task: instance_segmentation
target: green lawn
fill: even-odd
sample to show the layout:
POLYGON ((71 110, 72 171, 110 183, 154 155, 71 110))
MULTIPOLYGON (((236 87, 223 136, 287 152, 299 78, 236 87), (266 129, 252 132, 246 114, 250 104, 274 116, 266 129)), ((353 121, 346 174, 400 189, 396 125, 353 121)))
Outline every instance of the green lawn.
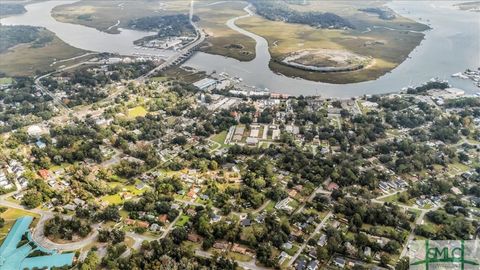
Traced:
POLYGON ((224 143, 227 135, 227 131, 222 131, 221 133, 214 135, 211 137, 211 140, 218 143, 223 147, 227 146, 224 143))
POLYGON ((190 217, 184 214, 182 214, 182 215, 175 225, 177 227, 181 227, 185 226, 185 224, 189 221, 190 217))
POLYGON ((285 250, 285 251, 288 255, 292 256, 298 251, 299 247, 299 246, 296 245, 292 245, 292 248, 288 250, 285 250))
POLYGON ((399 201, 399 198, 401 194, 405 193, 407 192, 403 192, 399 193, 396 193, 387 197, 386 197, 380 200, 387 202, 393 202, 402 204, 410 206, 414 204, 415 200, 412 198, 411 198, 405 203, 399 201))
POLYGON ((11 84, 13 81, 14 80, 10 77, 2 77, 4 78, 0 78, 0 85, 5 84, 11 84))
POLYGON ((138 116, 144 116, 148 113, 146 109, 142 106, 138 106, 133 108, 132 108, 128 110, 128 117, 130 118, 134 118, 138 116))
POLYGON ((12 208, 8 208, 5 212, 1 213, 0 216, 1 218, 5 219, 5 221, 4 225, 0 230, 0 239, 3 239, 9 231, 15 222, 15 220, 21 217, 26 216, 31 216, 35 218, 35 219, 31 226, 34 227, 38 221, 40 217, 40 215, 24 210, 12 208))
POLYGON ((228 252, 228 257, 238 261, 247 262, 251 261, 252 259, 252 257, 238 253, 234 252, 228 252))
POLYGON ((112 188, 118 187, 122 190, 124 189, 129 192, 136 196, 143 194, 147 189, 148 191, 148 187, 143 188, 142 190, 138 190, 135 186, 136 185, 125 185, 121 183, 115 182, 111 182, 107 184, 112 188))
POLYGON ((20 217, 27 216, 31 216, 35 218, 38 218, 41 217, 37 214, 24 210, 12 208, 8 208, 6 211, 1 214, 0 213, 0 217, 1 217, 7 220, 8 219, 16 219, 20 217))
POLYGON ((270 212, 268 211, 273 211, 276 203, 274 201, 270 201, 265 208, 265 211, 270 212))
POLYGON ((129 214, 127 211, 122 209, 122 210, 119 211, 121 217, 124 218, 128 218, 129 214))
POLYGON ((470 169, 469 166, 459 163, 448 164, 449 171, 457 174, 465 172, 469 170, 470 169))
POLYGON ((117 205, 123 203, 123 200, 119 194, 113 194, 115 195, 110 195, 104 196, 100 199, 110 204, 111 205, 117 205))

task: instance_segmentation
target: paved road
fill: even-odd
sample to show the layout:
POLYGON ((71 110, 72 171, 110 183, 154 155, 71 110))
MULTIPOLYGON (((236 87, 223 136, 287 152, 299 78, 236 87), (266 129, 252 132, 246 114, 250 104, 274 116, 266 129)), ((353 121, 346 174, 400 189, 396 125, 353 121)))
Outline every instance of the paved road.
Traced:
POLYGON ((421 211, 420 215, 417 218, 415 222, 412 227, 408 237, 407 236, 407 240, 404 245, 402 251, 400 255, 400 258, 403 258, 407 253, 409 244, 414 240, 415 234, 415 230, 418 225, 422 224, 423 219, 424 221, 425 214, 431 211, 435 211, 444 205, 439 205, 435 207, 430 209, 415 209, 421 211))
POLYGON ((35 78, 35 83, 38 90, 44 94, 45 94, 51 97, 54 102, 58 107, 58 108, 64 112, 68 112, 72 110, 66 106, 65 105, 60 99, 47 89, 41 84, 40 80, 51 75, 51 73, 48 73, 48 74, 41 76, 36 79, 35 78))
POLYGON ((178 215, 173 222, 171 222, 167 228, 162 234, 160 237, 160 239, 165 238, 168 234, 173 228, 177 221, 180 219, 183 212, 182 210, 181 210, 178 215))
POLYGON ((313 233, 311 233, 309 237, 304 242, 288 263, 287 267, 290 267, 295 261, 305 248, 309 240, 321 230, 325 225, 328 220, 333 214, 330 210, 324 218, 316 227, 313 233))
POLYGON ((256 209, 251 212, 252 214, 256 214, 259 213, 265 209, 271 201, 272 200, 266 200, 260 207, 256 209))
POLYGON ((45 222, 53 217, 53 215, 43 215, 37 225, 34 229, 32 233, 32 237, 35 242, 44 247, 52 250, 63 251, 73 251, 84 247, 96 241, 101 224, 96 224, 92 225, 92 232, 86 237, 78 241, 63 244, 55 243, 48 239, 44 234, 44 228, 45 222))
POLYGON ((17 204, 6 200, 6 198, 15 194, 20 191, 16 191, 0 196, 0 206, 23 210, 40 215, 40 219, 36 227, 32 231, 32 236, 33 240, 43 247, 59 251, 69 251, 79 249, 88 245, 94 242, 97 237, 100 224, 94 224, 92 227, 92 233, 88 236, 76 242, 66 244, 62 244, 54 243, 44 236, 44 226, 46 221, 54 217, 55 214, 60 215, 65 218, 70 217, 67 215, 63 215, 44 210, 38 209, 29 209, 22 205, 17 204))
POLYGON ((300 207, 295 210, 294 214, 299 213, 303 210, 307 203, 312 201, 318 193, 327 194, 325 195, 330 195, 331 193, 331 192, 323 190, 322 186, 319 186, 313 191, 307 199, 300 207))

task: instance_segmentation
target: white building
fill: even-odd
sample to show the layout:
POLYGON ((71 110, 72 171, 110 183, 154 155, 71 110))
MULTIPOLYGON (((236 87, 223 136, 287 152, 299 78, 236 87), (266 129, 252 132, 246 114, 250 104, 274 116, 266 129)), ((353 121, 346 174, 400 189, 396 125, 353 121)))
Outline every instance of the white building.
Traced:
POLYGON ((196 87, 203 91, 211 90, 215 88, 217 84, 217 81, 213 79, 209 78, 205 78, 201 80, 194 83, 192 84, 196 87))

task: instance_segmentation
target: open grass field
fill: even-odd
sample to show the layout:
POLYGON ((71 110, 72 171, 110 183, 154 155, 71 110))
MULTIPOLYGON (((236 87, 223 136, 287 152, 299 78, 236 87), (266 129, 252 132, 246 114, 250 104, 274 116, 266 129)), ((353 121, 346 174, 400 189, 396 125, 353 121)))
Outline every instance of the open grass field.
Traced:
POLYGON ((248 262, 252 260, 253 258, 247 255, 244 255, 239 253, 233 252, 228 252, 227 257, 228 257, 235 260, 243 262, 248 262))
POLYGON ((400 202, 399 199, 401 194, 404 193, 406 194, 406 192, 401 192, 403 193, 396 193, 382 199, 380 200, 387 202, 391 202, 398 203, 406 205, 411 206, 415 203, 415 199, 413 198, 409 199, 407 202, 407 203, 400 202))
MULTIPOLYGON (((337 1, 309 1, 307 5, 290 5, 290 8, 302 11, 332 12, 345 18, 355 25, 355 29, 320 29, 305 25, 286 23, 279 21, 270 21, 259 16, 253 16, 238 20, 236 24, 246 30, 259 35, 267 39, 272 57, 270 68, 274 71, 293 77, 300 77, 311 80, 335 83, 350 83, 376 79, 394 68, 404 61, 415 47, 419 45, 424 36, 422 33, 408 31, 423 31, 429 27, 398 15, 394 20, 383 20, 374 15, 359 11, 359 8, 383 6, 384 1, 361 1, 353 5, 349 2, 337 1), (279 63, 289 53, 309 49, 316 50, 325 49, 346 51, 374 59, 366 68, 354 71, 330 73, 324 73, 302 70, 279 63)), ((252 39, 228 28, 225 23, 231 18, 247 14, 243 10, 247 2, 223 2, 218 4, 208 6, 199 4, 195 5, 195 14, 201 18, 199 24, 208 34, 206 45, 200 49, 207 53, 223 55, 245 61, 252 59, 254 55, 244 54, 238 51, 246 50, 254 52, 255 43, 252 39), (242 45, 234 50, 230 45, 242 45)))
POLYGON ((470 168, 470 167, 461 163, 453 163, 448 165, 449 172, 451 172, 453 174, 460 174, 469 170, 470 168))
MULTIPOLYGON (((10 76, 27 76, 34 75, 36 71, 41 71, 43 72, 54 69, 50 65, 57 60, 62 59, 66 59, 81 55, 85 53, 85 51, 72 47, 65 43, 55 36, 54 36, 52 41, 45 44, 45 46, 36 48, 31 47, 31 44, 21 44, 14 47, 5 52, 0 54, 0 71, 10 76)), ((46 30, 42 30, 44 35, 55 35, 51 32, 46 30)))
POLYGON ((224 131, 218 134, 213 135, 211 138, 212 141, 214 141, 218 143, 223 147, 227 146, 224 143, 228 132, 226 131, 224 131))
POLYGON ((118 205, 124 202, 123 201, 123 200, 119 194, 113 194, 115 195, 110 195, 102 197, 101 200, 106 202, 110 205, 118 205))
POLYGON ((121 183, 117 183, 113 182, 108 184, 111 188, 120 187, 121 189, 133 194, 133 195, 137 196, 142 194, 149 189, 146 187, 141 190, 137 189, 134 185, 124 185, 121 183))
POLYGON ((6 220, 14 220, 20 217, 25 216, 31 216, 35 218, 39 218, 40 216, 31 212, 24 210, 12 208, 8 208, 6 211, 1 214, 0 213, 0 217, 4 218, 6 220))
POLYGON ((195 14, 200 17, 199 25, 208 35, 204 46, 202 46, 200 50, 208 53, 226 56, 242 61, 249 61, 255 58, 255 41, 251 38, 241 34, 229 28, 226 23, 229 19, 246 14, 243 8, 247 6, 246 2, 224 2, 209 6, 204 3, 195 5, 195 14))
POLYGON ((0 85, 5 84, 11 84, 13 81, 14 80, 10 77, 2 77, 4 78, 0 78, 0 85))
POLYGON ((190 217, 184 214, 182 214, 182 215, 175 225, 177 227, 181 227, 185 226, 188 221, 189 221, 190 217))
POLYGON ((52 10, 52 16, 57 20, 63 22, 78 24, 94 28, 98 30, 114 34, 119 32, 118 28, 126 27, 129 21, 133 19, 149 16, 174 14, 179 13, 188 13, 190 1, 186 1, 164 0, 160 2, 158 1, 141 0, 137 1, 101 1, 87 0, 59 6, 52 10))
POLYGON ((128 117, 130 118, 134 118, 138 116, 144 116, 148 113, 144 107, 142 106, 138 106, 133 108, 132 108, 128 110, 128 117))
POLYGON ((8 233, 10 229, 18 218, 25 216, 31 216, 35 218, 35 219, 31 226, 34 227, 38 221, 40 217, 38 214, 34 214, 34 213, 19 209, 9 208, 4 212, 0 214, 1 218, 5 219, 5 223, 3 227, 1 228, 0 229, 0 242, 2 242, 4 238, 8 233))
POLYGON ((376 79, 394 68, 406 59, 412 50, 419 45, 424 35, 420 33, 404 31, 395 31, 382 28, 376 28, 367 33, 363 33, 357 30, 320 29, 304 25, 287 23, 276 21, 270 21, 258 16, 254 16, 239 20, 237 24, 243 28, 267 39, 272 57, 270 64, 272 70, 288 76, 305 78, 310 80, 334 83, 350 83, 376 79), (306 49, 315 50, 325 49, 336 50, 345 50, 363 56, 371 57, 374 61, 366 68, 354 71, 329 73, 322 73, 302 70, 279 63, 290 53, 306 49))
POLYGON ((168 77, 180 79, 188 83, 192 83, 202 79, 204 78, 206 73, 202 71, 200 72, 193 71, 189 70, 186 70, 180 67, 174 67, 164 71, 164 75, 168 77))

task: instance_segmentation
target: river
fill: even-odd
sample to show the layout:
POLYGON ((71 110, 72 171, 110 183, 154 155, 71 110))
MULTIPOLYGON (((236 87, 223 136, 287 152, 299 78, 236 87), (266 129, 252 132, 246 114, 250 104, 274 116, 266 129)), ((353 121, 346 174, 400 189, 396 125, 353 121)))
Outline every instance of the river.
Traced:
POLYGON ((157 55, 163 57, 167 57, 174 53, 170 51, 141 48, 134 45, 132 42, 148 35, 152 35, 156 33, 138 31, 126 29, 118 29, 122 32, 119 34, 109 34, 96 29, 76 24, 66 23, 60 22, 54 19, 51 15, 51 11, 57 6, 76 2, 77 1, 48 1, 37 3, 29 4, 25 6, 27 12, 19 15, 16 15, 1 19, 0 23, 6 25, 27 25, 43 27, 53 32, 62 40, 72 46, 81 49, 96 52, 101 52, 118 53, 124 55, 134 55, 138 54, 149 55, 157 55))
MULTIPOLYGON (((389 7, 404 16, 424 23, 428 23, 433 29, 425 32, 425 40, 410 53, 410 57, 389 73, 375 80, 365 82, 348 84, 329 84, 288 77, 274 73, 268 67, 270 56, 267 42, 264 38, 242 29, 235 25, 235 17, 228 21, 227 25, 233 29, 256 40, 256 58, 249 62, 241 62, 231 58, 199 52, 189 59, 184 65, 208 72, 226 72, 231 75, 242 78, 245 84, 253 85, 259 88, 267 88, 274 92, 295 95, 320 95, 326 97, 347 97, 381 93, 396 92, 409 85, 417 85, 435 77, 449 80, 453 86, 463 89, 468 93, 472 93, 480 91, 471 81, 451 78, 451 74, 462 71, 468 68, 475 68, 480 66, 480 13, 461 11, 452 5, 456 2, 438 1, 394 1, 387 3, 389 7)), ((50 12, 56 6, 76 1, 50 1, 31 4, 26 6, 27 13, 2 19, 0 23, 8 25, 25 25, 42 26, 55 33, 58 37, 74 47, 92 51, 105 52, 115 52, 126 55, 143 54, 151 54, 165 57, 172 52, 160 50, 145 50, 135 47, 132 42, 148 34, 144 32, 122 29, 120 34, 109 34, 84 26, 59 22, 52 18, 50 12)))

